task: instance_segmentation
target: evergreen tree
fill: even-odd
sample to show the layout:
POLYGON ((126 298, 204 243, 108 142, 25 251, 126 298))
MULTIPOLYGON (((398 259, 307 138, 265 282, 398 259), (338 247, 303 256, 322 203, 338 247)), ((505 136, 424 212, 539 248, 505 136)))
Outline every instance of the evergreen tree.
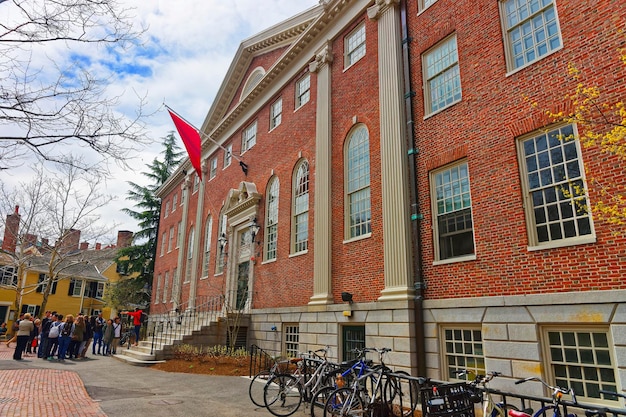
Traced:
POLYGON ((138 221, 140 229, 134 236, 135 244, 129 247, 120 249, 116 259, 120 271, 128 277, 109 287, 106 295, 108 304, 118 309, 125 308, 135 305, 149 305, 151 298, 151 290, 154 268, 154 261, 156 254, 161 202, 156 193, 182 161, 185 152, 181 152, 172 131, 164 140, 163 160, 155 158, 152 163, 147 165, 148 170, 141 174, 150 179, 150 184, 145 186, 130 182, 131 189, 128 193, 128 199, 136 202, 134 209, 124 208, 123 211, 138 221))

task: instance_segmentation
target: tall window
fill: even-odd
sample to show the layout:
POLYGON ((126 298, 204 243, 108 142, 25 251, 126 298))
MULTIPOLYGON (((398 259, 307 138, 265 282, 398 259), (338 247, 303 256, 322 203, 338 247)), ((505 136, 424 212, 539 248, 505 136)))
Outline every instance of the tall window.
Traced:
POLYGON ((346 68, 352 65, 366 55, 366 40, 365 23, 362 23, 346 37, 344 42, 345 66, 346 68))
POLYGON ((157 282, 154 299, 155 299, 155 304, 158 304, 161 300, 160 296, 161 294, 162 278, 161 274, 159 274, 156 281, 158 281, 157 282))
POLYGON ((281 124, 282 118, 282 98, 277 99, 271 106, 270 111, 270 130, 276 127, 281 124))
POLYGON ((168 287, 169 281, 169 271, 166 271, 165 273, 163 289, 163 293, 162 302, 165 303, 167 302, 168 287))
POLYGON ((308 247, 308 223, 309 201, 309 163, 304 159, 297 167, 294 182, 294 189, 293 224, 294 229, 293 233, 294 245, 293 249, 294 253, 306 251, 308 247))
POLYGON ((172 207, 172 211, 173 213, 176 209, 178 204, 178 193, 174 194, 173 199, 172 207))
POLYGON ((371 233, 371 212, 370 189, 370 167, 369 134, 367 128, 362 125, 353 130, 348 139, 346 149, 346 186, 347 200, 346 204, 347 212, 347 238, 353 238, 371 233))
POLYGON ((160 256, 164 256, 165 252, 166 245, 167 241, 167 233, 163 233, 161 243, 161 251, 160 256))
POLYGON ((244 130, 242 134, 242 152, 245 152, 256 144, 257 127, 257 123, 256 121, 250 125, 246 128, 244 130))
POLYGON ((425 53, 423 59, 424 76, 425 84, 424 88, 425 94, 425 114, 431 114, 449 106, 461 100, 461 84, 457 48, 456 36, 450 36, 425 53))
POLYGON ((299 324, 284 324, 284 352, 287 357, 297 357, 299 354, 299 324))
POLYGON ((104 282, 98 282, 97 285, 95 296, 95 298, 100 299, 102 299, 104 294, 105 284, 104 282))
POLYGON ((192 227, 189 232, 187 250, 187 256, 185 276, 185 282, 189 282, 191 278, 192 265, 194 256, 194 228, 192 227))
POLYGON ((296 91, 295 108, 297 109, 307 103, 310 99, 310 74, 308 73, 296 82, 296 91))
POLYGON ((181 241, 182 237, 182 223, 183 222, 179 221, 177 227, 177 232, 178 230, 176 244, 176 248, 179 248, 180 246, 181 241))
POLYGON ((227 217, 222 213, 220 213, 219 221, 218 226, 218 235, 219 249, 218 256, 216 260, 216 273, 222 273, 224 269, 226 254, 227 254, 226 241, 222 242, 221 239, 226 237, 226 225, 227 217))
POLYGON ((217 173, 217 157, 216 157, 212 159, 211 158, 210 165, 209 179, 211 179, 215 177, 217 173))
POLYGON ((436 2, 438 0, 418 0, 418 9, 420 12, 436 2))
POLYGON ((12 266, 0 266, 0 285, 9 286, 17 286, 18 279, 17 278, 17 268, 12 266))
POLYGON ((278 217, 279 185, 279 180, 277 177, 273 177, 268 185, 267 198, 267 204, 265 226, 265 259, 267 260, 276 259, 277 255, 277 239, 278 217))
POLYGON ((167 218, 169 214, 170 210, 170 201, 167 201, 166 204, 164 213, 164 217, 167 218))
POLYGON ((193 193, 197 192, 199 188, 200 180, 200 178, 198 174, 196 172, 193 177, 193 193))
POLYGON ((431 187, 434 214, 436 213, 434 229, 435 244, 437 248, 435 255, 436 260, 444 260, 474 254, 474 241, 469 176, 467 162, 462 162, 435 172, 431 176, 431 187))
POLYGON ((213 216, 209 215, 206 222, 205 231, 204 248, 202 268, 202 277, 208 277, 208 271, 212 241, 212 217, 213 216))
MULTIPOLYGON (((178 271, 177 267, 174 267, 172 271, 172 284, 171 299, 170 297, 171 302, 175 302, 175 298, 179 291, 178 292, 179 286, 179 280, 178 271)), ((164 288, 164 300, 166 300, 167 289, 169 280, 168 282, 167 278, 165 281, 164 288)))
POLYGON ((227 146, 226 144, 224 155, 224 168, 229 167, 232 161, 232 149, 233 145, 232 144, 228 144, 227 146))
POLYGON ((554 0, 507 0, 500 1, 501 13, 505 30, 505 41, 507 57, 507 65, 509 70, 514 70, 537 60, 562 46, 561 38, 554 0))
POLYGON ((172 251, 173 245, 175 232, 174 231, 174 226, 170 227, 168 243, 168 253, 172 251))
POLYGON ((458 378, 454 371, 466 369, 473 372, 476 375, 485 375, 485 364, 482 337, 482 331, 478 328, 443 328, 443 347, 444 363, 446 368, 445 373, 448 379, 454 379, 458 378))
POLYGON ((617 391, 617 384, 614 361, 611 355, 612 349, 609 342, 610 340, 607 328, 589 329, 553 329, 547 328, 544 332, 544 338, 549 349, 549 369, 557 386, 572 387, 576 395, 592 399, 608 399, 600 394, 599 390, 617 391))
POLYGON ((79 279, 74 279, 73 277, 70 281, 69 292, 68 290, 68 295, 73 296, 80 296, 82 295, 82 291, 83 281, 79 279))
POLYGON ((547 133, 542 132, 519 141, 518 151, 520 155, 520 164, 523 174, 522 185, 523 185, 530 246, 561 246, 579 243, 588 243, 593 241, 593 227, 584 177, 584 169, 580 154, 580 146, 578 140, 574 139, 575 131, 573 124, 551 130, 547 133))

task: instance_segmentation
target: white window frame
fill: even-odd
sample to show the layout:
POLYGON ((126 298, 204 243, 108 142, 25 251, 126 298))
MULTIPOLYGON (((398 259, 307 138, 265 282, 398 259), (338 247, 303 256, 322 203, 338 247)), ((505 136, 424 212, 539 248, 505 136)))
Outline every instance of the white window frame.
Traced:
POLYGON ((17 269, 15 266, 5 265, 0 267, 0 285, 9 286, 17 286, 18 279, 17 278, 17 269))
POLYGON ((310 101, 310 73, 308 73, 302 77, 296 82, 295 89, 295 110, 296 110, 303 106, 310 101))
MULTIPOLYGON (((223 247, 218 243, 218 251, 215 268, 216 270, 215 274, 220 274, 224 272, 225 262, 225 258, 227 251, 226 247, 227 246, 223 247)), ((227 216, 223 214, 223 210, 220 214, 218 226, 218 242, 222 234, 226 235, 227 221, 227 216)))
POLYGON ((194 245, 194 240, 195 228, 192 226, 190 229, 188 238, 187 249, 187 253, 185 265, 185 283, 190 282, 192 269, 192 265, 194 257, 195 250, 194 245))
POLYGON ((167 234, 165 231, 162 235, 161 248, 160 256, 163 257, 165 253, 165 251, 167 240, 167 234))
POLYGON ((430 173, 430 184, 432 208, 434 255, 435 262, 443 263, 476 259, 475 236, 473 222, 473 214, 469 168, 467 161, 461 160, 438 169, 430 173), (468 239, 458 240, 455 236, 467 234, 471 232, 471 253, 459 244, 468 245, 468 239), (461 218, 466 228, 459 230, 446 230, 442 237, 442 229, 448 225, 452 227, 457 227, 461 218), (449 241, 447 245, 443 245, 443 240, 449 241), (444 255, 444 251, 449 252, 444 255))
POLYGON ((74 285, 73 287, 71 296, 75 297, 79 297, 82 296, 83 280, 79 279, 72 278, 71 280, 73 281, 74 285))
POLYGON ((98 281, 97 286, 95 297, 96 298, 101 300, 103 297, 104 296, 105 284, 104 282, 99 282, 98 281))
POLYGON ((436 2, 438 0, 418 0, 418 12, 420 13, 425 10, 436 2))
POLYGON ((442 40, 423 54, 422 59, 422 69, 423 67, 425 117, 439 112, 454 105, 462 100, 462 92, 459 63, 456 33, 442 40))
POLYGON ((176 248, 177 250, 180 246, 180 245, 182 238, 182 221, 179 221, 177 227, 177 233, 176 248))
POLYGON ((280 125, 282 121, 282 108, 283 110, 282 101, 282 97, 272 103, 270 110, 270 131, 274 129, 280 125))
MULTIPOLYGON (((166 271, 164 276, 163 293, 162 301, 163 303, 167 303, 167 298, 169 279, 169 271, 166 271)), ((173 293, 172 296, 173 298, 173 293)))
POLYGON ((362 22, 344 38, 344 68, 346 69, 352 66, 366 55, 366 33, 365 22, 362 22))
POLYGON ((167 201, 166 204, 165 208, 164 217, 167 218, 169 214, 170 210, 170 201, 167 201))
POLYGON ((194 174, 193 183, 193 193, 195 193, 199 190, 200 178, 198 174, 196 173, 194 174))
POLYGON ((292 224, 292 253, 297 253, 306 252, 308 248, 309 208, 310 167, 307 160, 303 159, 297 164, 293 178, 293 194, 292 211, 293 215, 292 224))
POLYGON ((278 228, 278 215, 279 201, 280 185, 278 177, 273 177, 270 181, 267 188, 265 230, 265 241, 264 245, 265 249, 265 261, 273 260, 277 258, 277 246, 278 238, 277 234, 278 228))
POLYGON ((170 211, 175 212, 178 204, 178 195, 176 192, 173 197, 172 210, 170 211))
POLYGON ((233 146, 232 144, 228 144, 225 148, 224 157, 224 169, 231 165, 232 161, 232 152, 233 146))
POLYGON ((208 277, 209 271, 209 264, 212 245, 212 234, 213 220, 211 215, 208 215, 206 222, 205 231, 204 247, 203 256, 202 270, 201 277, 205 278, 208 277))
POLYGON ((523 2, 522 7, 516 7, 520 2, 513 0, 499 0, 507 68, 508 72, 514 72, 532 64, 556 51, 562 49, 563 45, 555 0, 545 0, 533 2, 523 2))
POLYGON ((247 151, 253 147, 256 143, 257 131, 257 122, 256 120, 249 125, 243 130, 242 135, 242 153, 247 151))
POLYGON ((162 282, 162 276, 160 273, 157 277, 156 282, 156 286, 154 300, 155 298, 155 304, 158 304, 160 301, 160 297, 161 291, 160 293, 162 282))
MULTIPOLYGON (((442 370, 442 375, 444 379, 453 380, 459 378, 455 371, 466 369, 473 372, 473 375, 485 375, 485 368, 484 341, 482 333, 482 328, 478 326, 460 324, 452 326, 441 326, 440 330, 441 350, 441 363, 445 364, 445 369, 442 370)), ((469 375, 466 379, 471 380, 473 376, 469 375)))
POLYGON ((283 351, 286 357, 297 357, 299 354, 299 323, 284 323, 283 326, 283 333, 284 337, 283 346, 283 351))
POLYGON ((344 154, 345 180, 345 235, 345 240, 357 239, 370 236, 372 223, 371 214, 371 181, 370 174, 371 166, 369 140, 369 130, 363 125, 357 125, 350 133, 346 142, 344 154), (358 213, 359 222, 351 221, 358 213), (366 219, 361 221, 362 214, 366 219), (360 144, 356 141, 366 142, 360 144))
POLYGON ((536 131, 517 140, 519 163, 528 236, 528 250, 562 247, 596 242, 596 238, 586 180, 581 146, 579 140, 576 125, 557 125, 540 131, 536 131))
POLYGON ((217 157, 215 157, 210 160, 210 164, 209 179, 212 179, 216 177, 217 173, 217 166, 218 164, 217 157))
POLYGON ((167 251, 168 253, 172 251, 173 247, 174 235, 174 226, 170 227, 168 242, 168 246, 167 251))

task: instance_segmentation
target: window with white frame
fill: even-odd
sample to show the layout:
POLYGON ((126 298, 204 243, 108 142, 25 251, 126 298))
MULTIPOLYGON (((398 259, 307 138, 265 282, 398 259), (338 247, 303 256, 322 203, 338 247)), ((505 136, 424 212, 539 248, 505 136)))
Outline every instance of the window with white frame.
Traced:
POLYGON ((287 357, 297 357, 299 353, 299 324, 284 324, 284 352, 287 357))
POLYGON ((165 208, 164 217, 167 218, 169 214, 170 210, 170 202, 168 201, 167 200, 165 208))
POLYGON ((187 258, 185 268, 186 268, 185 273, 185 282, 189 282, 191 278, 192 265, 194 256, 194 228, 192 227, 189 232, 187 248, 187 258))
POLYGON ((257 123, 255 120, 252 124, 245 128, 242 134, 242 153, 248 150, 256 144, 257 127, 257 123))
POLYGON ((155 300, 155 304, 157 304, 161 301, 160 294, 161 296, 162 276, 160 273, 157 277, 156 282, 156 286, 154 298, 155 300))
POLYGON ((192 177, 194 177, 193 182, 193 193, 197 192, 199 188, 200 180, 200 178, 198 174, 197 173, 192 177))
MULTIPOLYGON (((163 293, 162 302, 165 303, 167 302, 168 289, 169 281, 169 271, 166 271, 164 276, 163 293)), ((175 271, 173 275, 174 277, 175 275, 175 271)), ((173 298, 173 293, 172 296, 173 298)))
MULTIPOLYGON (((174 303, 176 294, 178 294, 179 290, 179 280, 178 271, 177 267, 174 267, 172 271, 172 284, 171 288, 172 288, 170 301, 174 303)), ((164 285, 164 302, 166 302, 167 289, 169 281, 170 280, 166 279, 164 285)))
POLYGON ((309 202, 309 165, 307 160, 302 160, 297 166, 294 178, 293 205, 293 252, 296 253, 308 250, 308 224, 309 202))
POLYGON ((83 281, 79 279, 74 279, 73 277, 70 281, 69 295, 72 296, 81 296, 82 294, 82 289, 83 281))
POLYGON ((174 227, 172 226, 169 231, 168 247, 167 252, 168 250, 168 253, 172 251, 173 247, 174 237, 175 233, 174 231, 174 227))
POLYGON ((13 266, 0 266, 0 285, 7 286, 17 286, 18 279, 17 278, 17 268, 13 266))
POLYGON ((268 260, 276 259, 277 255, 277 239, 278 217, 279 187, 279 180, 277 177, 273 177, 270 181, 268 188, 266 201, 267 201, 265 225, 265 259, 268 260))
POLYGON ((270 111, 270 130, 275 128, 281 124, 282 118, 282 98, 280 98, 271 104, 270 111))
POLYGON ((348 35, 346 37, 344 43, 345 68, 348 68, 362 58, 366 53, 366 40, 365 23, 362 23, 348 35))
POLYGON ((224 240, 222 243, 221 239, 226 239, 226 227, 227 217, 222 213, 220 213, 219 221, 218 226, 218 238, 219 246, 218 251, 218 256, 216 260, 216 274, 222 273, 224 269, 225 261, 227 250, 226 246, 228 241, 224 240))
POLYGON ((100 299, 102 299, 104 294, 105 287, 105 283, 103 282, 98 282, 97 285, 96 291, 95 298, 100 299))
POLYGON ((211 158, 210 165, 209 179, 214 179, 217 173, 217 166, 218 164, 217 157, 216 157, 212 159, 211 158))
MULTIPOLYGON (((43 293, 46 291, 48 284, 50 281, 50 279, 48 275, 43 273, 40 273, 38 279, 38 285, 36 289, 37 294, 38 293, 43 293)), ((52 286, 49 292, 49 294, 56 294, 57 285, 58 281, 56 280, 52 280, 52 286)))
POLYGON ((438 0, 418 0, 418 11, 420 12, 427 8, 436 2, 438 0))
POLYGON ((345 161, 346 177, 346 222, 347 238, 353 238, 365 235, 371 233, 371 212, 370 189, 370 165, 369 134, 367 128, 362 125, 354 129, 347 140, 345 161))
POLYGON ((231 144, 227 144, 229 145, 226 145, 224 153, 224 168, 229 167, 232 162, 232 153, 233 145, 231 144))
POLYGON ((431 174, 431 189, 434 214, 433 219, 435 223, 433 227, 435 248, 435 260, 444 260, 466 256, 474 254, 474 239, 469 175, 467 162, 463 161, 438 170, 431 174))
POLYGON ((172 210, 173 213, 176 209, 178 204, 178 195, 176 192, 173 197, 172 210))
POLYGON ((202 272, 201 277, 208 277, 209 263, 212 244, 212 217, 210 214, 207 218, 205 228, 204 251, 203 255, 202 272))
POLYGON ((457 379, 456 371, 467 369, 475 375, 485 375, 485 361, 483 349, 482 332, 480 328, 470 327, 442 327, 442 341, 444 345, 442 351, 444 356, 443 361, 445 367, 444 376, 450 379, 457 379))
POLYGON ((166 245, 167 241, 167 233, 163 233, 162 237, 161 246, 161 251, 160 256, 164 256, 165 252, 166 245))
POLYGON ((423 59, 425 102, 425 114, 427 115, 441 110, 461 100, 461 83, 457 47, 457 40, 455 34, 440 42, 423 55, 423 59))
POLYGON ((547 131, 542 131, 518 141, 518 149, 522 179, 529 236, 529 246, 563 246, 572 244, 593 242, 595 238, 584 175, 584 169, 580 151, 580 146, 574 125, 568 125, 547 131))
POLYGON ((176 248, 179 248, 182 238, 182 223, 183 222, 179 221, 177 227, 177 233, 176 248))
POLYGON ((544 327, 543 337, 545 346, 549 351, 548 359, 549 363, 548 369, 556 386, 571 387, 579 398, 584 397, 592 400, 611 399, 602 395, 599 391, 604 390, 617 392, 617 380, 615 372, 616 363, 612 355, 612 350, 608 328, 600 326, 596 328, 564 328, 560 325, 559 328, 544 327))
POLYGON ((310 99, 310 74, 308 73, 296 82, 296 86, 295 91, 296 89, 295 108, 297 109, 307 103, 310 99))
POLYGON ((560 48, 562 43, 558 19, 554 0, 505 0, 500 2, 501 15, 503 20, 507 66, 509 71, 515 70, 540 59, 551 52, 560 48))
POLYGON ((37 315, 38 307, 40 306, 34 305, 24 305, 22 308, 23 313, 27 313, 34 317, 35 316, 37 315))

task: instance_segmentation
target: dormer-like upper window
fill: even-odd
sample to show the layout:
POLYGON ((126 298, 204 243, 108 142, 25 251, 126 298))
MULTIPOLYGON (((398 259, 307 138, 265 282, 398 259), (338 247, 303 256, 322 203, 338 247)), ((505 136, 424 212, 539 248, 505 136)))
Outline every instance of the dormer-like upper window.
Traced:
POLYGON ((265 70, 261 67, 256 67, 249 76, 245 83, 240 97, 240 101, 250 93, 263 77, 265 74, 265 70))

